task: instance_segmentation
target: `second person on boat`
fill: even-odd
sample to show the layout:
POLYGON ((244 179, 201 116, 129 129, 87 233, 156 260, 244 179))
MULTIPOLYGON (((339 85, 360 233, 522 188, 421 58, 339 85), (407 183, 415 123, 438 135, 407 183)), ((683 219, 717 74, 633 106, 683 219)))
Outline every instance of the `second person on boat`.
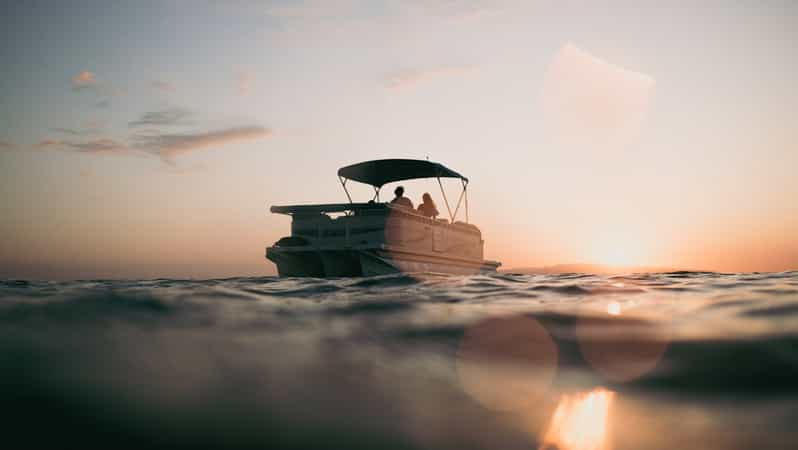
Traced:
POLYGON ((421 214, 425 216, 430 218, 435 219, 439 213, 429 193, 424 193, 422 197, 423 202, 418 205, 417 211, 421 214))

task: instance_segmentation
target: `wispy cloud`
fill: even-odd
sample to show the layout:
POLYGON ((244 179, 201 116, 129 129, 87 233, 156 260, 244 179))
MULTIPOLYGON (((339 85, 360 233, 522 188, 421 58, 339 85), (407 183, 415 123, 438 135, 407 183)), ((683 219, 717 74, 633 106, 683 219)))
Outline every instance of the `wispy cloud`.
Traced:
POLYGON ((443 66, 435 68, 423 70, 404 70, 392 72, 385 76, 385 84, 388 89, 403 89, 431 79, 454 76, 460 76, 474 71, 474 67, 470 66, 443 66))
POLYGON ((100 128, 92 127, 87 127, 86 129, 74 128, 54 127, 56 128, 50 128, 50 130, 64 135, 71 136, 86 136, 91 135, 97 132, 100 128))
POLYGON ((74 136, 79 136, 84 134, 85 133, 81 130, 74 129, 68 128, 50 128, 50 130, 63 134, 74 136))
POLYGON ((400 3, 405 8, 411 13, 427 16, 437 17, 448 20, 457 21, 470 21, 497 15, 504 12, 506 6, 500 1, 484 2, 476 0, 411 0, 400 3))
POLYGON ((79 139, 84 136, 93 134, 102 127, 99 122, 87 122, 86 129, 61 127, 50 129, 66 136, 62 138, 48 137, 40 141, 34 148, 67 151, 88 154, 129 154, 148 155, 158 157, 166 163, 172 164, 174 157, 196 150, 221 146, 234 142, 266 138, 272 135, 274 131, 261 126, 241 126, 212 130, 200 130, 192 132, 164 132, 163 127, 189 124, 186 120, 193 113, 183 108, 173 107, 166 110, 145 112, 136 120, 129 122, 129 127, 135 130, 128 139, 119 140, 102 137, 94 139, 79 139))
POLYGON ((65 141, 58 139, 46 138, 42 140, 37 145, 38 148, 57 147, 62 146, 65 142, 65 141))
POLYGON ((158 111, 146 112, 141 115, 139 119, 129 122, 129 127, 154 126, 161 126, 184 125, 189 123, 185 121, 191 114, 191 112, 182 108, 169 108, 169 109, 158 111))
POLYGON ((150 87, 153 89, 166 92, 173 92, 177 89, 174 84, 166 81, 160 80, 154 80, 150 82, 150 87))
POLYGON ((77 91, 96 87, 98 83, 96 77, 94 73, 90 71, 83 71, 75 75, 72 79, 72 89, 77 91))
POLYGON ((83 123, 82 128, 76 128, 56 127, 50 128, 50 130, 64 135, 73 136, 83 136, 90 135, 96 133, 101 130, 103 126, 101 122, 96 120, 91 120, 83 123))
POLYGON ((242 95, 249 94, 252 90, 254 86, 255 78, 253 73, 249 71, 242 71, 237 74, 236 79, 236 88, 238 93, 242 95))
POLYGON ((82 153, 97 154, 122 154, 129 153, 136 150, 120 142, 111 139, 103 138, 79 142, 48 138, 41 141, 37 146, 39 149, 55 149, 68 150, 82 153))
POLYGON ((97 108, 107 108, 110 104, 109 97, 119 95, 125 93, 125 89, 115 88, 109 83, 98 79, 95 73, 90 71, 83 71, 72 77, 71 82, 72 90, 76 92, 90 92, 101 98, 96 104, 97 108))
POLYGON ((111 139, 97 139, 81 143, 69 143, 70 146, 78 151, 86 153, 94 153, 115 154, 126 153, 132 150, 124 144, 111 139))
POLYGON ((166 162, 170 162, 173 157, 193 151, 219 145, 220 146, 228 143, 269 137, 273 134, 270 129, 256 126, 246 126, 205 132, 174 134, 162 134, 138 136, 136 146, 159 156, 166 162))
POLYGON ((88 120, 83 123, 83 127, 85 128, 86 132, 94 132, 100 130, 104 128, 104 125, 103 121, 99 120, 88 120))
POLYGON ((274 5, 266 9, 266 13, 272 17, 282 19, 295 19, 318 18, 328 17, 334 14, 341 9, 341 5, 335 2, 328 0, 324 1, 306 1, 299 3, 278 5, 274 5))
POLYGON ((470 9, 459 12, 450 16, 449 20, 456 22, 465 23, 476 22, 500 18, 507 12, 503 9, 494 7, 475 7, 470 9))

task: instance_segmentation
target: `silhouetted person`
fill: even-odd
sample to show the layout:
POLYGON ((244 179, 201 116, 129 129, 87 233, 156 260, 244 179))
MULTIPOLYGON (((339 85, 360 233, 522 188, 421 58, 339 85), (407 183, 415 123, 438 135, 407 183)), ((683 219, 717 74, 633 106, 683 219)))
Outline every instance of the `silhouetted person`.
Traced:
POLYGON ((424 193, 422 197, 424 201, 418 206, 417 211, 421 214, 425 216, 430 218, 435 219, 439 213, 429 193, 424 193))
POLYGON ((412 209, 413 209, 413 205, 411 200, 403 196, 404 192, 404 188, 402 186, 398 186, 395 190, 395 198, 390 202, 393 204, 406 207, 412 209))

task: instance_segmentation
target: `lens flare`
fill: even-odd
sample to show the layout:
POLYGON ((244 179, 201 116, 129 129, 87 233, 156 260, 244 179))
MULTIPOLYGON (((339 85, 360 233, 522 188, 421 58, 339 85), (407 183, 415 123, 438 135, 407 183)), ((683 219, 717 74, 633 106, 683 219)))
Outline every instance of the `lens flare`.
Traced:
POLYGON ((546 396, 556 373, 558 356, 556 345, 545 329, 534 319, 527 317, 505 317, 485 320, 469 328, 462 340, 457 356, 457 372, 462 388, 487 408, 500 411, 515 411, 533 404, 546 396))
POLYGON ((563 395, 556 408, 539 449, 544 450, 555 448, 561 450, 606 450, 610 448, 608 440, 608 430, 609 410, 614 394, 613 392, 603 388, 599 388, 587 393, 571 394, 563 395))
POLYGON ((622 311, 621 306, 618 302, 612 302, 607 307, 607 315, 581 318, 577 321, 576 330, 580 351, 585 359, 597 373, 607 380, 615 382, 629 382, 644 376, 655 370, 662 358, 670 340, 670 325, 664 321, 660 322, 630 317, 622 311))
POLYGON ((588 145, 592 148, 600 147, 609 148, 623 146, 632 141, 639 135, 655 89, 655 80, 648 75, 632 71, 601 59, 569 43, 558 51, 548 70, 541 93, 541 103, 550 130, 557 139, 569 144, 588 145))

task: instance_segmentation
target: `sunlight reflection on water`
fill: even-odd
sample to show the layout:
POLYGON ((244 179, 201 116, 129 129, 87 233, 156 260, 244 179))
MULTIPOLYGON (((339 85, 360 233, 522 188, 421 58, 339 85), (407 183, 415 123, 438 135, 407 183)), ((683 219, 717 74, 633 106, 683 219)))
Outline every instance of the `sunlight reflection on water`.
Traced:
POLYGON ((552 416, 551 421, 542 439, 541 449, 578 450, 609 450, 608 433, 609 409, 615 393, 603 388, 598 388, 587 393, 563 394, 552 416))

